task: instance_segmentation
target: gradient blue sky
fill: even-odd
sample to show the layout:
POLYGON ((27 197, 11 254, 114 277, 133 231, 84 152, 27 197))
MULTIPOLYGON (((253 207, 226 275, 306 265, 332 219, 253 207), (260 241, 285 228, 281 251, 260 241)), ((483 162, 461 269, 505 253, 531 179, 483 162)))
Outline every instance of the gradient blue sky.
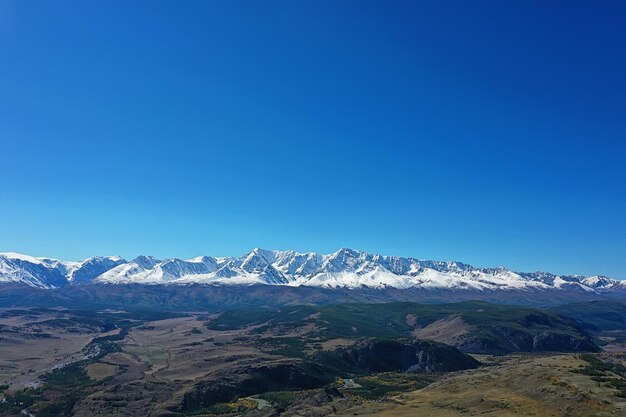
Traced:
POLYGON ((380 253, 463 261, 480 266, 505 266, 524 271, 541 269, 559 273, 606 274, 626 279, 626 5, 621 1, 431 1, 427 2, 315 1, 131 1, 4 1, 0 2, 0 249, 74 260, 98 254, 192 257, 200 254, 239 255, 255 247, 330 252, 344 246, 380 253))

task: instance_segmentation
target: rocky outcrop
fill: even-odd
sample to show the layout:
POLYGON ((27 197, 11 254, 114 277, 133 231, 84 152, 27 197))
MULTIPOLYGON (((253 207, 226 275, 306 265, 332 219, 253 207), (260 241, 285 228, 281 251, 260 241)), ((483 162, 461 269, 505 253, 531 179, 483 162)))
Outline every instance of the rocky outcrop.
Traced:
POLYGON ((548 330, 540 332, 531 332, 505 327, 496 326, 489 329, 485 328, 470 332, 459 338, 455 344, 458 349, 464 352, 483 354, 503 354, 515 352, 596 352, 600 350, 591 337, 583 332, 571 334, 548 330))
POLYGON ((395 340, 366 339, 358 342, 353 346, 337 349, 331 352, 323 352, 318 356, 318 360, 332 367, 351 373, 365 373, 395 371, 424 372, 446 372, 474 368, 480 363, 470 356, 453 347, 436 342, 419 340, 410 342, 403 342, 395 340))

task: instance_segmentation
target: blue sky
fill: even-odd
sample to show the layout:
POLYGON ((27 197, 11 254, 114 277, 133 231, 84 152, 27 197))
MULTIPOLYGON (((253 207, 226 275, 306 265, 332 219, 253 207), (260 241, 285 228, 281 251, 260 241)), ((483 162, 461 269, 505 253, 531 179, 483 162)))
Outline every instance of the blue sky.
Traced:
POLYGON ((605 274, 626 279, 626 7, 623 2, 443 1, 420 2, 322 1, 249 2, 231 1, 80 1, 2 1, 0 11, 0 249, 74 260, 97 254, 191 257, 201 254, 237 255, 256 247, 327 252, 346 246, 378 253, 462 261, 481 266, 507 266, 520 271, 545 270, 560 273, 605 274))

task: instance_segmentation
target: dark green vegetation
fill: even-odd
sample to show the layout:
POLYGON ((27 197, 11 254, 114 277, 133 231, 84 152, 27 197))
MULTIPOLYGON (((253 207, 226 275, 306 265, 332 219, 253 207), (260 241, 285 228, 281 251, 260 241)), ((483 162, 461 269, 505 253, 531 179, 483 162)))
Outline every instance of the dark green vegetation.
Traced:
POLYGON ((273 337, 269 338, 260 338, 255 341, 262 350, 271 354, 288 356, 293 357, 305 357, 307 351, 311 347, 309 343, 307 343, 306 339, 301 337, 273 337))
POLYGON ((257 396, 259 398, 269 402, 271 404, 279 411, 284 411, 291 405, 297 401, 302 394, 302 391, 269 391, 271 392, 266 392, 257 396))
MULTIPOLYGON (((440 378, 441 374, 431 374, 398 372, 375 373, 346 381, 339 377, 333 382, 321 388, 302 390, 280 391, 269 391, 252 397, 260 400, 267 401, 276 412, 281 413, 298 403, 312 403, 330 401, 334 398, 353 398, 357 401, 363 400, 374 401, 379 401, 385 398, 405 392, 423 388, 440 378)), ((186 414, 188 415, 225 415, 246 412, 253 408, 249 401, 236 401, 213 404, 186 414)))
POLYGON ((468 302, 438 305, 426 305, 402 302, 398 303, 366 304, 348 304, 325 306, 295 306, 272 310, 265 309, 226 311, 206 325, 211 329, 222 330, 242 329, 254 325, 253 333, 263 333, 271 330, 280 334, 287 334, 307 324, 315 324, 315 330, 307 335, 309 341, 321 341, 339 338, 357 339, 364 337, 409 337, 413 330, 425 327, 439 320, 459 316, 471 329, 460 334, 454 344, 464 352, 500 354, 518 351, 528 352, 539 351, 597 351, 598 348, 588 333, 572 319, 550 312, 533 308, 490 304, 482 302, 468 302))
POLYGON ((307 361, 303 362, 295 362, 256 366, 247 370, 245 374, 225 379, 220 382, 210 382, 198 384, 193 391, 185 395, 180 410, 185 413, 191 413, 201 410, 209 409, 217 404, 231 402, 239 398, 271 391, 291 390, 296 391, 318 388, 331 383, 335 379, 335 375, 328 369, 315 363, 307 361))
POLYGON ((28 408, 38 416, 45 417, 60 417, 71 416, 74 405, 93 384, 84 371, 81 363, 76 363, 62 368, 54 370, 43 377, 44 385, 36 389, 24 389, 5 397, 6 401, 0 404, 0 415, 5 416, 19 415, 22 409, 28 408))
POLYGON ((75 390, 81 387, 88 385, 91 381, 84 370, 81 363, 74 363, 58 369, 56 369, 45 375, 41 378, 44 382, 43 389, 75 390))
POLYGON ((390 396, 404 392, 420 389, 425 387, 437 379, 439 375, 416 373, 408 373, 386 372, 355 378, 353 381, 361 387, 348 389, 340 389, 344 395, 349 395, 361 397, 368 400, 379 400, 386 396, 390 396))
POLYGON ((622 330, 626 329, 626 302, 615 300, 604 300, 602 301, 596 301, 585 303, 577 303, 567 304, 551 308, 550 310, 558 314, 567 316, 575 320, 586 329, 593 331, 599 331, 622 330))
MULTIPOLYGON (((346 381, 340 377, 322 388, 305 390, 275 391, 269 391, 253 396, 255 398, 266 401, 271 405, 276 412, 281 413, 298 403, 329 400, 336 398, 353 398, 360 400, 378 401, 394 395, 423 388, 440 378, 442 374, 429 374, 409 372, 384 372, 359 377, 346 381)), ((224 415, 249 411, 249 404, 238 402, 227 402, 211 405, 190 413, 188 415, 224 415)))
POLYGON ((51 312, 57 312, 62 311, 68 314, 68 318, 43 320, 38 323, 54 327, 62 328, 66 330, 73 327, 88 328, 103 332, 111 331, 117 328, 128 328, 136 325, 140 322, 145 322, 185 316, 185 314, 150 310, 142 310, 132 309, 124 311, 115 311, 117 312, 73 309, 69 310, 49 308, 33 308, 28 310, 16 309, 8 310, 0 312, 0 318, 25 316, 27 317, 36 318, 51 312))
POLYGON ((44 381, 42 389, 36 390, 40 393, 36 406, 32 407, 37 416, 51 417, 56 416, 71 416, 74 405, 83 395, 82 394, 85 390, 94 385, 83 369, 84 363, 74 363, 46 374, 42 379, 44 381))
POLYGON ((19 415, 22 409, 29 407, 35 403, 40 397, 39 392, 40 391, 28 388, 17 392, 11 395, 5 397, 5 401, 0 404, 0 416, 8 416, 19 415))
POLYGON ((620 363, 616 363, 609 361, 604 361, 596 355, 590 354, 584 354, 579 357, 589 364, 578 371, 578 372, 591 376, 593 380, 616 390, 615 396, 619 397, 626 398, 626 366, 620 363))

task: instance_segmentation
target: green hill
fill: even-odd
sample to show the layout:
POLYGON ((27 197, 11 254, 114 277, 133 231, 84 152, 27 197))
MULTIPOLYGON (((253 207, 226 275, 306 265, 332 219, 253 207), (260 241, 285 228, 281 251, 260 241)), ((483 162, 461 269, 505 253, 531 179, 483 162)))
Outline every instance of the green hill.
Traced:
POLYGON ((322 341, 338 338, 357 339, 365 337, 385 337, 390 338, 411 337, 421 333, 420 338, 443 341, 467 352, 501 354, 512 352, 566 351, 597 351, 598 349, 590 335, 573 319, 549 311, 533 308, 491 304, 483 302, 466 302, 436 305, 426 305, 404 302, 371 304, 345 304, 322 306, 296 306, 272 309, 235 310, 224 312, 206 325, 214 330, 242 329, 256 324, 255 332, 261 333, 269 330, 282 334, 287 334, 306 324, 312 324, 314 329, 306 336, 322 341), (443 336, 428 327, 443 325, 455 317, 460 325, 443 336))

